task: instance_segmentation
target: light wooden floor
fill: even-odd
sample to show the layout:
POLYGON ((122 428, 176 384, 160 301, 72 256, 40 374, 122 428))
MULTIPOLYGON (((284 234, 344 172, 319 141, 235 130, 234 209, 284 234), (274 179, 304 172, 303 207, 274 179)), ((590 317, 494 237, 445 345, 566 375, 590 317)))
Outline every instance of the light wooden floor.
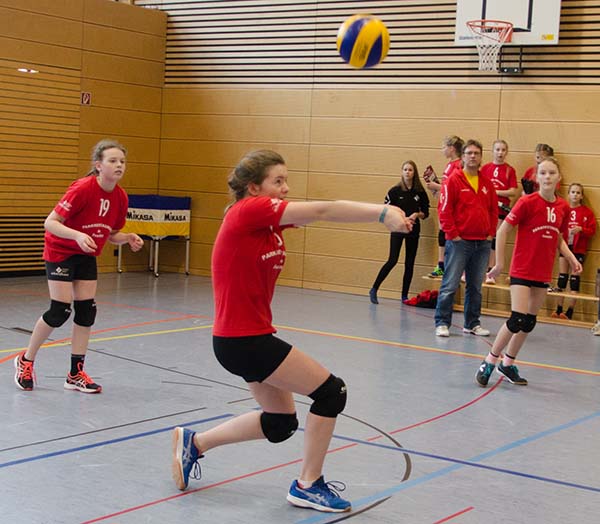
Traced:
MULTIPOLYGON (((279 287, 273 304, 280 336, 317 358, 348 383, 349 399, 344 416, 340 416, 325 468, 326 479, 344 481, 355 513, 334 515, 291 507, 284 499, 291 481, 297 476, 302 449, 302 431, 280 446, 256 441, 213 450, 202 460, 203 478, 181 494, 170 478, 170 429, 177 424, 201 429, 256 407, 243 382, 220 368, 211 350, 212 299, 209 279, 166 274, 158 278, 142 273, 100 275, 98 314, 85 367, 104 386, 104 393, 93 396, 62 390, 69 354, 67 326, 54 331, 55 345, 41 350, 36 363, 38 385, 33 392, 19 391, 13 383, 13 355, 28 342, 28 332, 49 303, 44 277, 0 279, 0 402, 2 413, 0 440, 0 521, 12 524, 102 523, 333 523, 345 518, 357 523, 562 523, 597 522, 600 509, 600 337, 592 337, 588 329, 539 324, 526 343, 519 366, 531 385, 516 388, 495 376, 486 390, 474 383, 475 371, 492 340, 460 334, 461 314, 457 312, 450 339, 434 337, 432 310, 415 309, 384 298, 376 307, 366 297, 279 287)), ((504 319, 485 317, 483 325, 496 333, 504 319)), ((308 404, 300 397, 298 407, 302 427, 308 404)))

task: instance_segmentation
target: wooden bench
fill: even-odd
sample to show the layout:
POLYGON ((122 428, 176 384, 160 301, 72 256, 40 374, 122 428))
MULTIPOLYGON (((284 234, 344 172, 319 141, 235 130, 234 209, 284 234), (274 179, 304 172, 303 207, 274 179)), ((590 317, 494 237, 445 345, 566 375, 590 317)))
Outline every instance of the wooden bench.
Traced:
MULTIPOLYGON (((579 301, 599 302, 600 298, 594 295, 580 293, 549 291, 547 293, 548 297, 568 299, 575 299, 579 301)), ((594 322, 590 322, 575 320, 559 319, 543 316, 537 319, 549 323, 573 326, 582 327, 591 327, 594 322)), ((481 287, 486 290, 496 290, 506 292, 510 292, 510 285, 500 283, 492 284, 485 284, 481 287)), ((508 317, 510 312, 487 308, 482 308, 482 313, 489 315, 497 316, 508 317)), ((439 287, 443 278, 439 277, 431 277, 426 275, 421 278, 430 282, 432 286, 439 287)), ((461 297, 464 292, 464 282, 461 281, 461 285, 457 293, 459 293, 459 299, 463 302, 461 297)), ((455 309, 462 310, 462 304, 455 309)))

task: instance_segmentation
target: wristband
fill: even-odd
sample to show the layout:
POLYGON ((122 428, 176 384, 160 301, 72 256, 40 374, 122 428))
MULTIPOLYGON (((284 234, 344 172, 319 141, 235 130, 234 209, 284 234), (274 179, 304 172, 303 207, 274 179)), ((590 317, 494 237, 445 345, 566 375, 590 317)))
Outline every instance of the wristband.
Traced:
POLYGON ((379 217, 378 221, 383 224, 385 219, 386 213, 387 215, 388 207, 386 206, 385 205, 379 217))

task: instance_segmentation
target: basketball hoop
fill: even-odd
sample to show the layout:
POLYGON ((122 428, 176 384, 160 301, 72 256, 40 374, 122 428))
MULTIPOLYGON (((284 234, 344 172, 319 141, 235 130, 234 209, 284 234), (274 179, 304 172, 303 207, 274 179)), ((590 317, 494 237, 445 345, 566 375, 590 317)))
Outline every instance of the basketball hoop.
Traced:
POLYGON ((513 24, 505 21, 491 20, 473 20, 466 23, 472 35, 479 54, 479 71, 498 71, 498 57, 502 45, 511 41, 513 29, 513 24))

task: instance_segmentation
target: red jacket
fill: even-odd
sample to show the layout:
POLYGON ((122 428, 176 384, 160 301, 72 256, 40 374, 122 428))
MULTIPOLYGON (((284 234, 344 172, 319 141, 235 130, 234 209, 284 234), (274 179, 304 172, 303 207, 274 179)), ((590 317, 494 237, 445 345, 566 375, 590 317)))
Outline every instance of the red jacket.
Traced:
POLYGON ((457 170, 452 176, 448 178, 442 186, 438 207, 440 226, 445 233, 447 240, 451 240, 458 236, 465 240, 482 240, 495 236, 498 217, 498 201, 496 192, 492 183, 485 176, 479 176, 478 191, 474 191, 462 170, 457 170))

